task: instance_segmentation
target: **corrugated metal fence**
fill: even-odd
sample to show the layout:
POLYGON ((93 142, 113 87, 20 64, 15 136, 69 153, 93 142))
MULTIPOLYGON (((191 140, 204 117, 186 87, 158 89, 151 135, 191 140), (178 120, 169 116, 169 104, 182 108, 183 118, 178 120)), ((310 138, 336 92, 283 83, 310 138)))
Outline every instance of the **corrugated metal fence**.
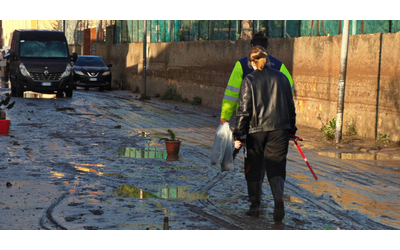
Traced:
MULTIPOLYGON (((263 31, 269 38, 295 37, 308 36, 329 36, 342 34, 343 21, 339 20, 149 20, 147 23, 147 33, 150 38, 149 42, 156 43, 161 42, 184 41, 207 40, 228 40, 251 39, 252 34, 259 31, 263 31)), ((350 35, 378 33, 394 33, 400 31, 400 20, 355 20, 350 22, 350 35)), ((117 20, 115 23, 115 43, 131 43, 143 41, 143 20, 117 20)))

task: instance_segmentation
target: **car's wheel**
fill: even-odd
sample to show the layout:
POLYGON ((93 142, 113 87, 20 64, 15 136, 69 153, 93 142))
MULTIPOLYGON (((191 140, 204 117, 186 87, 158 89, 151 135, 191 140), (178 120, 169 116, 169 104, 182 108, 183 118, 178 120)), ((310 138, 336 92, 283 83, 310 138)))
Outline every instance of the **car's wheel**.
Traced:
POLYGON ((66 97, 71 98, 73 95, 73 90, 71 89, 69 89, 65 91, 66 97))
POLYGON ((12 78, 10 78, 11 85, 14 86, 14 91, 15 95, 13 96, 18 97, 23 97, 23 93, 24 93, 23 89, 18 86, 18 79, 12 80, 12 78))
POLYGON ((89 90, 89 87, 85 87, 85 90, 89 90))
POLYGON ((99 87, 99 91, 102 92, 104 91, 104 87, 99 87))
POLYGON ((23 97, 23 94, 24 92, 21 88, 17 87, 16 88, 16 97, 23 97))
POLYGON ((16 96, 16 88, 15 83, 12 83, 14 82, 10 80, 11 86, 11 96, 14 97, 16 96))
POLYGON ((64 97, 64 92, 60 90, 58 92, 57 90, 56 96, 59 97, 64 97))
POLYGON ((4 73, 5 77, 1 80, 4 82, 8 82, 9 78, 10 80, 9 76, 9 72, 6 70, 5 75, 4 73))
POLYGON ((112 90, 111 85, 110 83, 106 88, 109 92, 110 91, 112 90))

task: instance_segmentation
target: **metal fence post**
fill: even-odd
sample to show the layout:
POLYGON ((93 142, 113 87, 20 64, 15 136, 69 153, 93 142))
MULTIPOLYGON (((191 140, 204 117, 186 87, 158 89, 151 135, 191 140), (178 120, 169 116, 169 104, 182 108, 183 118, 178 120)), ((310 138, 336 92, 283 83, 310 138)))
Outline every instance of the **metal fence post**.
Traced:
POLYGON ((342 44, 341 50, 340 67, 340 71, 338 87, 338 103, 337 107, 336 126, 336 132, 335 136, 336 140, 336 144, 337 142, 338 144, 342 137, 343 117, 345 90, 346 71, 347 67, 348 44, 349 40, 349 20, 345 20, 343 25, 342 44))
POLYGON ((142 90, 143 95, 146 95, 146 66, 147 48, 147 20, 144 20, 143 41, 143 92, 142 90))

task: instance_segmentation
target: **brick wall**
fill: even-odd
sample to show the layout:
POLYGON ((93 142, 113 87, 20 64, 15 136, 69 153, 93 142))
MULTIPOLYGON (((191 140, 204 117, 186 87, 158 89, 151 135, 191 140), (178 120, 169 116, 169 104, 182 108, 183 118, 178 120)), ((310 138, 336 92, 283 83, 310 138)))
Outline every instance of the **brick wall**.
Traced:
MULTIPOLYGON (((350 36, 345 96, 344 125, 344 133, 346 129, 346 123, 354 119, 359 135, 374 139, 377 133, 387 134, 392 140, 400 140, 400 104, 399 81, 400 77, 399 60, 400 49, 398 45, 400 41, 400 32, 392 34, 374 34, 350 36)), ((175 87, 182 95, 190 100, 196 96, 201 97, 204 105, 220 107, 224 91, 235 62, 242 57, 246 56, 250 48, 249 41, 204 41, 161 43, 148 43, 148 52, 146 80, 147 84, 146 94, 163 94, 169 87, 175 87)), ((325 123, 336 117, 341 43, 341 35, 336 36, 288 38, 280 38, 270 39, 269 53, 281 60, 287 67, 293 76, 295 88, 294 92, 297 111, 297 120, 299 124, 319 128, 325 123)), ((128 44, 108 45, 110 62, 113 63, 113 84, 132 90, 142 88, 143 50, 143 43, 132 43, 128 44)))

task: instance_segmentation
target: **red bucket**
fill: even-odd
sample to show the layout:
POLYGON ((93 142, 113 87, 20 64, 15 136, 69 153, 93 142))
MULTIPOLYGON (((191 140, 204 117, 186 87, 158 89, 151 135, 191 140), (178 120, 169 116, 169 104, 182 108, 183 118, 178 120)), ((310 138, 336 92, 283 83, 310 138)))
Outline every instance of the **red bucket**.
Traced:
POLYGON ((10 121, 11 120, 4 119, 0 119, 0 134, 7 134, 9 133, 10 121))

